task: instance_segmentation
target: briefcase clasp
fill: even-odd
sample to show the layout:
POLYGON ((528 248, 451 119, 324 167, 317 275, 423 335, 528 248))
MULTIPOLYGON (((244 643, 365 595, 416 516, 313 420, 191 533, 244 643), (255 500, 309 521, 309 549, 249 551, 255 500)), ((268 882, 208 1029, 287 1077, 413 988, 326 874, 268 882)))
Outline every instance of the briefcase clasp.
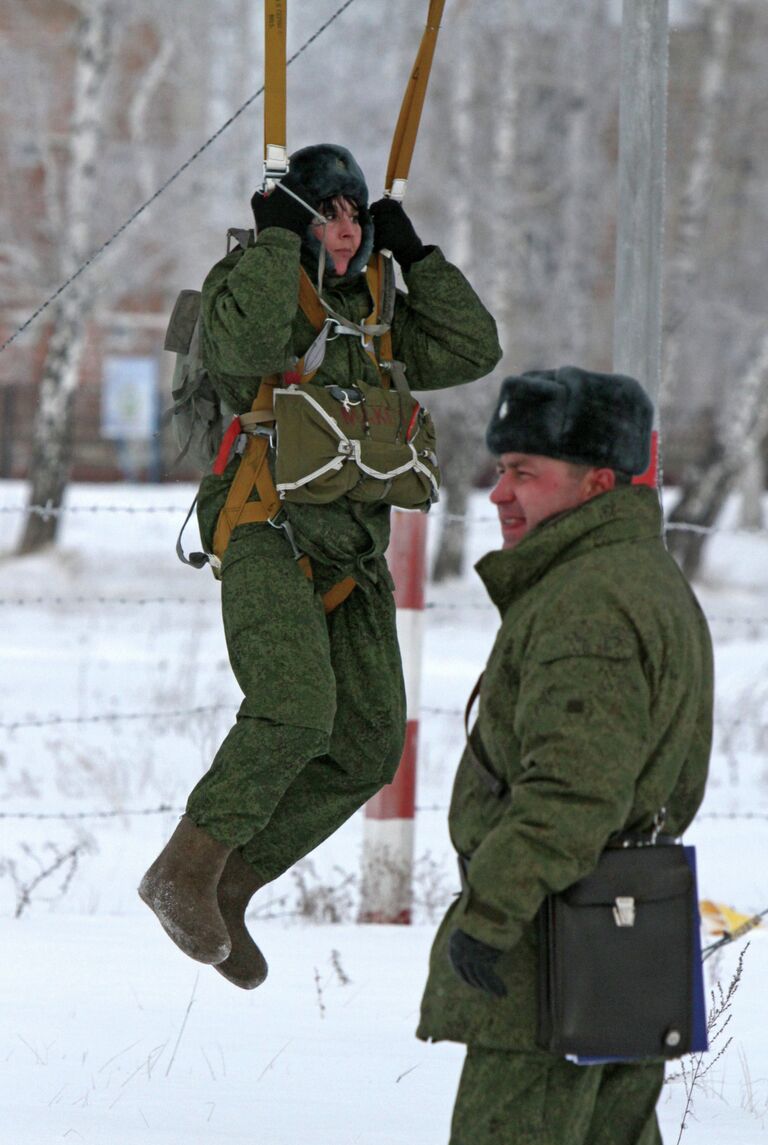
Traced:
POLYGON ((635 920, 635 899, 631 896, 619 896, 614 899, 613 913, 614 921, 618 927, 630 927, 634 926, 635 920))

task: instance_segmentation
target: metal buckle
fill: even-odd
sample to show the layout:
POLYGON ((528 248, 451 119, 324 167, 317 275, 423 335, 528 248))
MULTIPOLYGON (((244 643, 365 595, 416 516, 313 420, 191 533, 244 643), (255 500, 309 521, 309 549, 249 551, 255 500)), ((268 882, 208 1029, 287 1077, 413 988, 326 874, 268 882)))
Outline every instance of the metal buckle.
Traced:
POLYGON ((635 899, 631 896, 617 896, 614 901, 614 905, 612 909, 615 923, 619 927, 630 927, 634 926, 636 913, 635 906, 635 899))
POLYGON ((278 512, 274 518, 267 519, 267 523, 274 528, 279 529, 283 531, 291 547, 293 555, 295 560, 298 560, 304 555, 297 545, 291 524, 287 519, 279 520, 284 511, 282 507, 278 512))
POLYGON ((263 183, 265 189, 271 188, 287 174, 289 169, 289 162, 286 148, 278 145, 268 144, 266 148, 266 155, 264 160, 263 183))
POLYGON ((267 438, 271 447, 274 449, 275 447, 276 432, 274 427, 258 425, 248 432, 253 436, 258 436, 267 438))
POLYGON ((651 835, 651 845, 655 845, 658 837, 664 826, 666 819, 666 807, 662 806, 657 813, 654 818, 651 835))

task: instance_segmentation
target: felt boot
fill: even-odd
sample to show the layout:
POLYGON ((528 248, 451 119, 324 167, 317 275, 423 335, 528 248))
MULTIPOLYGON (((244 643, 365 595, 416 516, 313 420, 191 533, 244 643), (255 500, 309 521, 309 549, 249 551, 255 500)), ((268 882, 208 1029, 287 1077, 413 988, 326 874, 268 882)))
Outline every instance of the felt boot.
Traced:
POLYGON ((216 890, 220 877, 232 848, 219 842, 192 822, 187 816, 183 816, 166 846, 144 876, 138 888, 139 895, 155 914, 168 935, 185 954, 199 962, 216 964, 228 957, 231 941, 217 902, 216 890))
POLYGON ((243 989, 252 989, 258 986, 265 980, 268 970, 266 960, 245 926, 245 913, 252 896, 263 884, 253 869, 238 851, 233 851, 229 856, 218 886, 218 904, 231 938, 231 951, 228 957, 215 965, 215 969, 232 983, 243 989))

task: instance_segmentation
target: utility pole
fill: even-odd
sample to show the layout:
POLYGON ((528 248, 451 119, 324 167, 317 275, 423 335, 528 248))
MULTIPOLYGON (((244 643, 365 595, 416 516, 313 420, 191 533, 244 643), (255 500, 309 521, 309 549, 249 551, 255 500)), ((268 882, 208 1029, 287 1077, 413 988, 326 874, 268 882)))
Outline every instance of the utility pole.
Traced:
POLYGON ((656 414, 651 465, 640 481, 655 486, 658 481, 658 413, 661 378, 662 282, 668 56, 668 0, 623 0, 621 49, 618 197, 613 357, 614 371, 636 377, 655 404, 656 414))

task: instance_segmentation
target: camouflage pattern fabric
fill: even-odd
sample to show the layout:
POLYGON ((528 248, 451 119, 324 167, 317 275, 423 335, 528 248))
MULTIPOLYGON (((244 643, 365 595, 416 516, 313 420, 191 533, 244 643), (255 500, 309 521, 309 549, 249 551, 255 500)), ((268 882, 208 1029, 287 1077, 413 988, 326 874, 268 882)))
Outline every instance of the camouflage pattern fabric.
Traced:
POLYGON ((221 746, 212 765, 189 796, 187 815, 222 843, 243 848, 244 855, 268 882, 317 845, 395 774, 402 749, 405 723, 405 695, 396 633, 394 601, 385 567, 327 617, 314 587, 296 563, 284 534, 268 525, 253 524, 235 529, 222 567, 222 605, 229 658, 244 697, 236 722, 221 746))
MULTIPOLYGON (((395 774, 405 735, 405 704, 391 580, 384 557, 389 539, 389 508, 380 504, 352 503, 345 497, 327 505, 285 505, 283 512, 301 549, 312 561, 314 580, 310 583, 295 563, 286 535, 268 524, 247 525, 234 530, 222 567, 222 609, 230 661, 245 697, 235 724, 221 746, 210 769, 191 794, 186 812, 195 824, 229 845, 238 847, 265 882, 272 879, 317 845, 395 774), (350 574, 358 583, 350 597, 326 619, 318 595, 350 574)), ((313 342, 316 333, 298 306, 300 243, 298 235, 275 227, 266 229, 251 249, 233 252, 212 269, 202 289, 203 354, 214 385, 230 409, 249 410, 263 376, 285 371, 313 342)), ((461 273, 435 248, 405 275, 409 294, 398 293, 392 327, 394 355, 405 363, 412 388, 435 389, 471 381, 489 372, 501 356, 494 322, 461 273)), ((379 374, 356 336, 329 338, 325 360, 313 381, 348 386, 359 380, 379 386, 379 374)), ((216 522, 238 463, 234 459, 222 476, 206 476, 199 491, 198 516, 203 543, 210 553, 216 522)), ((361 323, 372 307, 363 275, 348 282, 329 277, 322 295, 336 312, 361 323)))
POLYGON ((713 671, 710 632, 692 591, 663 545, 658 497, 648 488, 624 487, 602 495, 537 527, 514 549, 487 554, 476 566, 503 620, 484 673, 476 730, 490 768, 510 786, 511 800, 495 796, 464 752, 456 777, 449 818, 452 841, 457 851, 469 857, 467 885, 446 916, 434 942, 418 1037, 447 1039, 492 1049, 528 1051, 535 1048, 537 947, 535 915, 547 894, 561 890, 592 870, 607 840, 616 831, 650 829, 659 807, 667 806, 666 831, 677 836, 689 825, 703 797, 711 743, 713 671), (447 938, 454 926, 505 952, 495 968, 509 989, 505 998, 492 998, 458 980, 447 959, 447 938))
POLYGON ((661 1063, 581 1066, 547 1055, 488 1050, 469 1047, 455 1105, 449 1145, 662 1145, 655 1110, 663 1082, 664 1067, 661 1063))

